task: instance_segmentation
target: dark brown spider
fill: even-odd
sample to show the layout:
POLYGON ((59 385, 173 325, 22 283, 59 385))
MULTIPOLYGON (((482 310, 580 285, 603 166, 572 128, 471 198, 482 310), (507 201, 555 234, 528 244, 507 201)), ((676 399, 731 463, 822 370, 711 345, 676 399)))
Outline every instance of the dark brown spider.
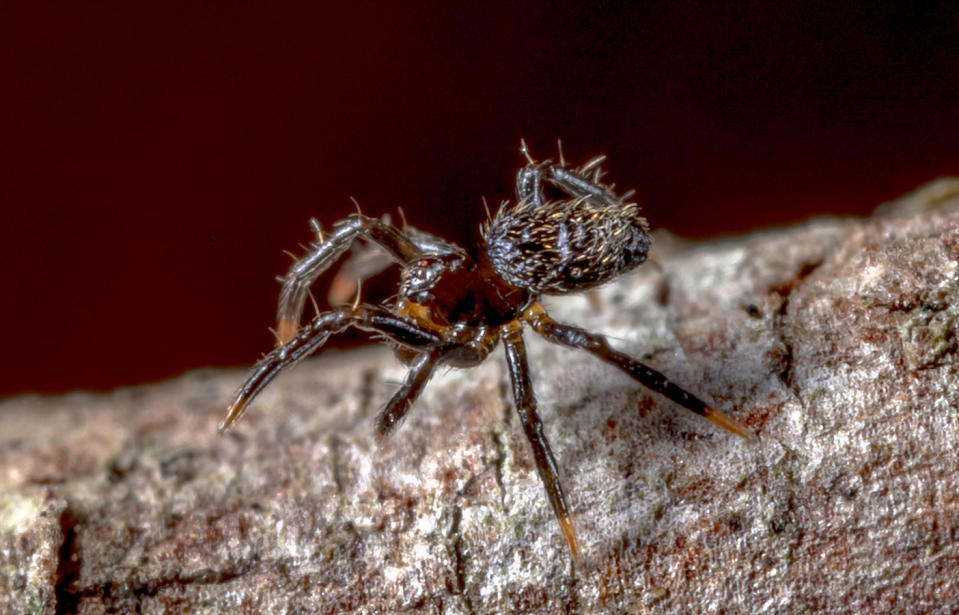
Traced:
MULTIPOLYGON (((278 346, 257 363, 237 393, 219 430, 227 430, 239 419, 248 404, 282 370, 320 348, 331 335, 352 327, 387 338, 398 356, 410 368, 405 381, 375 419, 376 435, 381 439, 390 434, 403 419, 438 365, 469 367, 481 363, 501 339, 504 345, 517 410, 550 502, 574 558, 579 549, 555 461, 536 410, 522 330, 524 323, 549 341, 585 350, 621 369, 643 385, 741 437, 747 434, 739 424, 673 383, 657 371, 610 347, 603 336, 552 320, 538 299, 540 295, 569 293, 597 287, 646 261, 650 246, 648 227, 636 204, 628 201, 633 192, 617 196, 612 186, 601 183, 603 155, 575 169, 564 162, 534 162, 523 143, 521 150, 529 162, 516 176, 516 204, 504 204, 482 232, 483 240, 472 252, 405 225, 403 229, 357 213, 337 223, 325 238, 317 222, 312 223, 318 238, 283 278, 278 308, 278 346), (395 305, 352 305, 321 312, 302 328, 300 320, 310 285, 359 238, 372 242, 403 269, 395 305), (544 183, 564 196, 557 200, 547 200, 544 183)), ((383 267, 376 264, 366 267, 366 275, 383 267)))

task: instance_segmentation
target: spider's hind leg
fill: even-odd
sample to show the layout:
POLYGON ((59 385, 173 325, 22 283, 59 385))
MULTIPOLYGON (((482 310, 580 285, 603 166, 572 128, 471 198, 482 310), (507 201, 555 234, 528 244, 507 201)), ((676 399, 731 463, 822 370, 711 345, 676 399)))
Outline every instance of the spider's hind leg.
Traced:
POLYGON ((528 440, 531 446, 539 475, 547 493, 548 498, 574 559, 578 558, 579 548, 571 518, 571 510, 560 482, 558 468, 543 430, 543 425, 536 411, 536 402, 533 391, 522 333, 522 327, 517 320, 504 326, 503 340, 513 387, 516 409, 528 440))
POLYGON ((603 336, 588 332, 580 328, 558 323, 549 316, 541 304, 535 303, 522 315, 524 319, 536 331, 552 342, 585 350, 605 361, 614 365, 648 388, 660 394, 728 431, 747 439, 754 437, 746 428, 730 417, 707 404, 696 396, 668 380, 664 375, 632 357, 611 348, 603 336))
POLYGON ((613 184, 605 184, 600 181, 603 174, 601 167, 607 156, 602 155, 592 159, 580 167, 576 168, 570 168, 566 165, 553 164, 548 166, 548 181, 568 194, 575 198, 592 198, 610 206, 620 206, 625 204, 635 191, 629 191, 621 195, 615 193, 613 184))
POLYGON ((518 171, 516 181, 516 193, 518 202, 523 202, 530 203, 536 206, 542 205, 545 201, 542 185, 543 173, 543 168, 542 164, 531 163, 530 163, 518 171))
POLYGON ((329 266, 343 254, 358 237, 364 237, 374 242, 384 250, 393 261, 405 264, 419 257, 422 252, 403 232, 386 222, 356 213, 335 224, 331 233, 322 239, 311 243, 309 252, 293 264, 284 279, 277 310, 277 346, 293 341, 299 329, 301 316, 310 286, 329 266))
POLYGON ((597 156, 576 169, 571 167, 564 161, 560 149, 560 161, 557 165, 548 160, 536 163, 531 156, 525 143, 521 141, 521 151, 528 160, 528 164, 518 172, 516 180, 516 192, 518 200, 528 202, 538 206, 546 202, 543 187, 544 180, 574 198, 590 198, 611 206, 623 206, 634 193, 630 191, 618 196, 612 184, 607 185, 601 182, 603 174, 601 166, 606 159, 605 155, 597 156))

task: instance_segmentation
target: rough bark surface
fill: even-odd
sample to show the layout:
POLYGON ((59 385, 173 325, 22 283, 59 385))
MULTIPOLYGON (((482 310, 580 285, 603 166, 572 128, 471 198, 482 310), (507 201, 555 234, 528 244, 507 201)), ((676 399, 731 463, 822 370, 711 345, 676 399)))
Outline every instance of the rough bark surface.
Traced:
POLYGON ((218 438, 214 429, 243 371, 194 372, 171 382, 121 390, 105 395, 25 396, 0 403, 0 613, 635 613, 950 612, 959 608, 959 181, 941 180, 864 220, 824 219, 738 238, 688 246, 661 234, 656 241, 660 261, 601 290, 598 311, 583 296, 551 302, 553 316, 600 332, 747 425, 759 438, 746 443, 671 404, 596 359, 528 337, 540 409, 572 503, 584 554, 573 563, 544 496, 526 443, 514 416, 501 352, 478 369, 438 374, 394 438, 376 446, 370 422, 404 371, 384 347, 322 355, 286 373, 260 397, 234 432, 218 438))

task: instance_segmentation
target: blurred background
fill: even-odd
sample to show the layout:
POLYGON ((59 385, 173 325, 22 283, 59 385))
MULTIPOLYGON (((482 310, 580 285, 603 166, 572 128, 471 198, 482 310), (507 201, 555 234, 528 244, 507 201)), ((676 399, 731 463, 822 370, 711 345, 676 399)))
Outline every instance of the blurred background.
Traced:
POLYGON ((481 196, 494 205, 511 196, 522 136, 538 158, 554 156, 557 137, 571 162, 607 153, 609 176, 622 189, 635 188, 652 225, 692 239, 734 234, 824 214, 861 215, 935 177, 959 174, 959 11, 954 3, 848 1, 829 6, 799 2, 706 2, 584 3, 570 9, 540 2, 517 5, 226 3, 3 3, 0 7, 0 152, 3 362, 0 395, 110 388, 166 378, 201 366, 247 366, 271 345, 278 276, 311 237, 307 219, 314 215, 327 225, 353 211, 352 195, 371 216, 403 209, 412 225, 469 244, 485 216, 481 196))

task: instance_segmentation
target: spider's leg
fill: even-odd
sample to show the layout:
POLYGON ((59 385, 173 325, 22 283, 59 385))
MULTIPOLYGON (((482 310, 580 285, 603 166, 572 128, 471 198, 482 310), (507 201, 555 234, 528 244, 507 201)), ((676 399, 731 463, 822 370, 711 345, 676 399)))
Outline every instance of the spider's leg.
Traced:
POLYGON ((531 382, 521 324, 517 320, 503 326, 503 341, 512 382, 516 408, 528 440, 532 448, 538 472, 546 490, 550 503, 574 558, 578 558, 579 548, 571 519, 570 509, 559 479, 557 466, 544 433, 542 423, 536 411, 536 403, 531 382))
POLYGON ((337 223, 330 234, 321 242, 317 241, 311 244, 309 252, 295 263, 284 278, 277 309, 278 333, 278 346, 287 343, 296 336, 309 286, 337 259, 345 252, 357 237, 365 237, 380 246, 394 261, 405 264, 421 256, 422 252, 404 233, 391 224, 356 213, 337 223))
POLYGON ((332 334, 341 332, 350 326, 363 330, 381 334, 399 344, 414 348, 432 348, 440 345, 443 341, 437 333, 421 326, 409 319, 398 316, 379 306, 345 306, 319 314, 293 338, 281 346, 275 348, 255 364, 250 374, 237 392, 219 428, 221 432, 229 429, 242 415, 248 405, 282 370, 296 363, 321 347, 332 334))
MULTIPOLYGON (((330 284, 328 300, 331 305, 339 305, 347 302, 356 295, 358 284, 382 272, 395 262, 395 258, 376 243, 364 242, 359 245, 354 244, 351 255, 343 262, 330 284)), ((409 225, 403 225, 402 234, 423 254, 448 254, 461 253, 462 249, 455 245, 409 225)), ((383 223, 388 223, 388 217, 384 216, 383 223)))
POLYGON ((530 203, 536 206, 540 206, 545 200, 542 187, 542 168, 538 165, 532 164, 528 164, 517 173, 516 184, 516 193, 518 202, 525 202, 530 203))
POLYGON ((405 416, 427 383, 434 369, 445 352, 437 349, 431 349, 417 355, 410 365, 409 371, 404 382, 387 404, 378 414, 375 420, 375 428, 378 441, 382 440, 392 433, 405 416))
MULTIPOLYGON (((445 326, 441 327, 432 322, 425 325, 442 340, 441 344, 426 345, 417 340, 411 339, 406 345, 410 348, 420 348, 421 352, 410 361, 410 369, 403 384, 377 416, 376 421, 377 438, 381 440, 391 434, 402 420, 424 388, 436 366, 442 362, 449 361, 459 368, 480 364, 499 343, 499 335, 495 329, 445 326)), ((405 314, 417 319, 414 312, 405 314)))
POLYGON ((539 206, 545 202, 545 197, 542 186, 543 173, 543 169, 550 161, 536 163, 530 154, 525 141, 521 140, 521 146, 520 151, 526 158, 529 163, 517 173, 516 184, 516 192, 517 198, 520 203, 524 202, 539 206))
POLYGON ((633 194, 632 190, 619 196, 614 191, 614 186, 604 184, 599 181, 602 174, 599 166, 605 159, 604 155, 591 160, 579 168, 572 168, 562 165, 548 165, 548 181, 570 195, 575 198, 594 198, 610 206, 623 206, 633 194))
POLYGON ((318 314, 311 323, 285 344, 276 348, 257 362, 249 375, 237 392, 219 428, 220 433, 226 431, 239 420, 249 403, 285 368, 297 362, 323 345, 331 334, 340 332, 348 327, 352 319, 352 310, 346 307, 318 314))
POLYGON ((535 303, 523 313, 523 318, 536 331, 550 341, 576 348, 582 349, 618 367, 643 385, 723 428, 744 438, 749 438, 753 435, 743 426, 725 414, 711 407, 694 395, 668 380, 663 374, 635 359, 611 348, 603 336, 591 333, 577 327, 557 323, 546 312, 541 304, 535 303))

